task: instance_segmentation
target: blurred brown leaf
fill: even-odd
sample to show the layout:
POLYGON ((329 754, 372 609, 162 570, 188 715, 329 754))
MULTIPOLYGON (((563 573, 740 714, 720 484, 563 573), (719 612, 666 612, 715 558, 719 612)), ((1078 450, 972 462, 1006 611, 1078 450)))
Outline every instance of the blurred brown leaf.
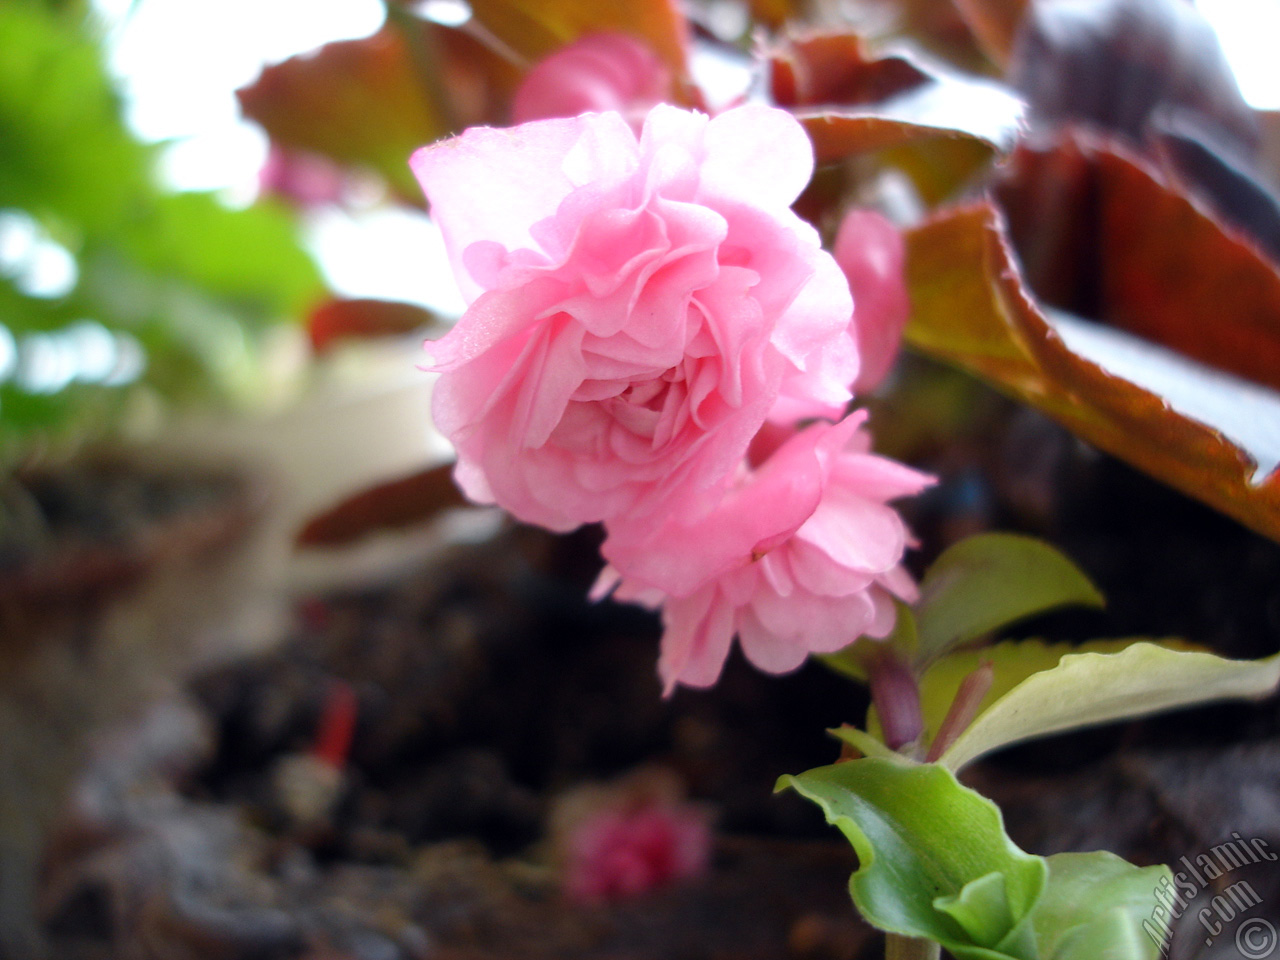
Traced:
MULTIPOLYGON (((921 351, 958 366, 1052 416, 1078 436, 1172 486, 1219 509, 1266 536, 1280 540, 1280 471, 1253 484, 1257 459, 1216 429, 1176 411, 1167 397, 1108 372, 1103 367, 1068 348, 1022 280, 999 210, 987 201, 946 210, 908 233, 908 276, 914 312, 906 334, 908 342, 921 351)), ((1250 417, 1246 404, 1234 405, 1222 382, 1211 381, 1225 419, 1250 417)), ((1222 424, 1233 433, 1249 433, 1250 424, 1222 424)))
POLYGON ((1280 271, 1248 236, 1221 223, 1181 187, 1120 146, 1078 132, 1045 149, 1021 148, 1008 165, 997 194, 1009 217, 1010 231, 1032 287, 1046 300, 1075 313, 1094 318, 1169 347, 1202 362, 1274 388, 1280 388, 1280 271))
POLYGON ((364 298, 356 299, 328 299, 314 309, 308 318, 307 327, 313 349, 318 353, 324 352, 339 340, 405 335, 437 326, 439 321, 434 313, 418 305, 403 302, 364 298))
POLYGON ((409 476, 381 484, 350 497, 308 521, 297 536, 296 545, 304 548, 345 546, 378 531, 399 529, 424 522, 451 508, 466 506, 470 504, 454 484, 451 463, 434 467, 409 476))
POLYGON ((688 25, 675 0, 616 0, 612 2, 597 0, 472 0, 470 5, 474 18, 495 37, 517 54, 532 62, 585 35, 598 32, 617 31, 628 33, 645 41, 671 69, 679 84, 689 87, 687 52, 689 40, 688 25))
POLYGON ((1152 125, 1176 116, 1180 127, 1192 123, 1206 139, 1243 158, 1251 158, 1257 142, 1257 123, 1239 90, 1213 28, 1198 10, 1184 0, 1041 0, 1031 6, 1010 63, 1009 80, 1026 96, 1033 119, 1053 123, 1083 121, 1126 136, 1138 144, 1147 138, 1152 125))
POLYGON ((765 49, 763 55, 769 69, 770 92, 775 103, 786 108, 807 105, 862 104, 880 101, 929 81, 929 75, 902 56, 877 57, 871 54, 861 35, 846 31, 831 32, 808 32, 786 37, 765 49))
POLYGON ((818 165, 838 163, 869 155, 908 174, 926 203, 933 204, 949 197, 987 167, 993 158, 1013 147, 1020 129, 1021 104, 997 83, 948 77, 923 83, 874 104, 817 108, 801 107, 794 112, 812 138, 818 165))
POLYGON ((952 0, 961 17, 968 26, 979 46, 992 62, 1003 69, 1008 66, 1019 27, 1030 4, 1030 0, 952 0))
POLYGON ((1261 142, 1258 166, 1261 176, 1274 189, 1280 190, 1280 110, 1257 111, 1257 116, 1261 131, 1261 142))
POLYGON ((972 27, 967 23, 957 0, 860 0, 859 6, 866 12, 866 21, 876 25, 875 40, 904 40, 962 69, 981 74, 993 74, 993 66, 976 41, 972 27))
POLYGON ((318 152, 341 163, 372 168, 384 176, 401 196, 420 200, 421 193, 408 168, 408 158, 416 148, 452 132, 458 126, 493 120, 505 114, 507 97, 518 81, 519 71, 470 36, 446 27, 403 18, 367 38, 327 44, 315 51, 266 68, 254 83, 237 92, 244 114, 262 125, 273 140, 286 146, 318 152))

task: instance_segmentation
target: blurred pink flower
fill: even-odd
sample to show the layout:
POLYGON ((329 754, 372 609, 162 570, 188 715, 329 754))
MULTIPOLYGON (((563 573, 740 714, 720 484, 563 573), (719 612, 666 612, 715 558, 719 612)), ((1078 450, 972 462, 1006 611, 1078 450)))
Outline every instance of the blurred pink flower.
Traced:
POLYGON ((647 45, 628 34, 611 32, 588 35, 546 57, 528 72, 515 94, 512 113, 514 123, 558 117, 575 117, 582 113, 616 111, 638 130, 651 107, 670 99, 672 92, 672 77, 669 69, 647 45))
POLYGON ((785 111, 749 104, 714 118, 660 104, 649 113, 639 139, 616 112, 536 122, 509 129, 476 128, 417 152, 411 163, 431 203, 469 308, 452 332, 427 346, 439 376, 433 403, 434 420, 458 451, 457 482, 473 500, 498 503, 520 519, 556 530, 625 516, 632 523, 657 513, 693 516, 718 499, 780 395, 798 405, 831 410, 847 402, 857 360, 848 330, 852 306, 847 282, 811 227, 789 209, 812 172, 812 148, 800 124, 785 111))
POLYGON ((596 594, 617 582, 615 598, 662 607, 664 625, 659 670, 667 694, 679 683, 702 688, 716 683, 736 634, 749 661, 766 672, 781 673, 797 668, 809 654, 835 652, 861 636, 884 637, 896 620, 892 597, 913 600, 916 587, 900 564, 910 534, 888 501, 921 492, 933 479, 893 461, 869 453, 870 437, 861 427, 866 415, 857 412, 838 424, 816 424, 784 441, 758 469, 743 469, 738 482, 715 509, 694 521, 669 521, 660 525, 612 524, 603 551, 611 564, 596 594))
POLYGON ((835 259, 845 274, 854 293, 854 311, 853 326, 856 336, 860 368, 854 388, 860 394, 874 389, 887 375, 897 355, 910 308, 904 272, 905 251, 902 235, 898 228, 880 214, 870 210, 854 209, 847 213, 839 229, 834 248, 835 259))
POLYGON ((606 805, 597 809, 576 823, 565 839, 564 887, 567 895, 578 902, 599 903, 623 899, 658 890, 678 880, 694 877, 704 872, 710 858, 711 833, 705 813, 694 805, 657 800, 639 805, 606 805))
POLYGON ((259 173, 259 193, 277 196, 305 208, 336 203, 342 198, 347 179, 341 168, 327 158, 310 152, 283 147, 273 142, 270 146, 267 158, 259 173))

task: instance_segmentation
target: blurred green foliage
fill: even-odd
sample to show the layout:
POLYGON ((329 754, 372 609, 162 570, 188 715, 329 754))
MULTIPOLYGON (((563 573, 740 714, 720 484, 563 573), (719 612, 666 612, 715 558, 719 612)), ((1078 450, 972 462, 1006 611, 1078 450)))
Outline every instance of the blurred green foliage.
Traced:
POLYGON ((97 25, 79 4, 57 5, 9 0, 0 9, 0 173, 0 456, 8 461, 45 442, 102 434, 142 395, 170 404, 194 401, 226 402, 253 382, 263 334, 275 325, 297 319, 322 293, 318 270, 299 244, 294 218, 284 209, 262 203, 240 211, 227 208, 212 194, 166 192, 152 174, 158 148, 138 142, 124 125, 122 105, 109 77, 97 25), (31 276, 38 254, 47 259, 61 260, 65 282, 40 283, 31 276))

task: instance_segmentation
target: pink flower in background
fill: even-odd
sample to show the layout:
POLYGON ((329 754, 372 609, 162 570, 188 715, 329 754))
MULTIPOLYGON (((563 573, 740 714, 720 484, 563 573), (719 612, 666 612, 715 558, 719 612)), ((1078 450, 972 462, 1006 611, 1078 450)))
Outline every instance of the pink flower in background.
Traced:
POLYGON ((341 168, 326 157, 306 151, 283 147, 273 142, 270 146, 267 158, 259 173, 259 190, 261 194, 278 196, 305 208, 337 203, 341 200, 346 186, 346 176, 341 168))
POLYGON ((847 277, 855 296, 853 328, 856 332, 860 368, 854 388, 860 394, 874 389, 888 373, 897 355, 910 308, 904 272, 905 250, 901 233, 895 225, 875 211, 856 209, 846 214, 838 233, 834 247, 834 257, 847 277))
POLYGON ((917 493, 932 483, 932 478, 869 452, 870 438, 861 428, 866 415, 858 413, 837 424, 815 424, 783 443, 758 469, 743 472, 738 483, 714 510, 692 522, 672 521, 647 529, 639 525, 612 526, 603 551, 613 567, 607 576, 621 579, 614 594, 618 599, 663 606, 664 629, 659 671, 668 694, 676 683, 708 687, 717 680, 736 634, 748 660, 762 670, 778 674, 798 667, 810 653, 835 652, 861 636, 883 637, 891 630, 896 616, 891 598, 913 599, 915 586, 900 564, 909 537, 904 523, 887 501, 917 493))
POLYGON ((711 834, 705 813, 693 805, 657 801, 634 806, 602 806, 575 825, 566 840, 564 885, 566 894, 578 902, 597 903, 619 900, 658 890, 679 880, 698 876, 706 870, 710 858, 711 834))
POLYGON ((659 103, 671 99, 672 77, 669 69, 648 46, 632 36, 621 33, 599 33, 586 36, 554 52, 531 69, 516 92, 513 104, 513 123, 559 117, 575 117, 582 113, 617 111, 638 130, 647 112, 659 103))
POLYGON ((649 113, 639 139, 616 112, 534 122, 510 129, 476 128, 415 153, 412 163, 443 233, 456 276, 470 306, 453 331, 428 346, 439 376, 432 405, 437 424, 458 450, 457 482, 473 500, 498 503, 520 519, 559 531, 592 521, 704 513, 733 478, 755 433, 782 396, 797 406, 833 410, 848 401, 857 358, 848 329, 852 305, 847 281, 812 229, 788 208, 812 174, 812 149, 803 128, 788 113, 755 104, 712 118, 660 104, 649 113))

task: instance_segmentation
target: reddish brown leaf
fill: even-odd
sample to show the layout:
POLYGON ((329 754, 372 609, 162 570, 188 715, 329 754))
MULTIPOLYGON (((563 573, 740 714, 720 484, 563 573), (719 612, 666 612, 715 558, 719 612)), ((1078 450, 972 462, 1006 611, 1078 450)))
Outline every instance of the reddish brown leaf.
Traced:
POLYGON ((754 21, 775 30, 779 29, 789 20, 797 18, 801 13, 797 8, 805 5, 795 0, 748 0, 748 6, 754 21))
POLYGON ((1280 539, 1280 471, 1253 485, 1256 460, 1218 430, 1174 411, 1167 398, 1120 377, 1067 348, 1022 281, 999 211, 986 202, 948 210, 908 233, 908 274, 914 311, 906 339, 918 349, 970 371, 1008 393, 1046 412, 1084 439, 1274 539, 1280 539))
POLYGON ((313 348, 317 353, 326 351, 338 340, 405 335, 437 325, 438 319, 431 311, 411 303, 373 299, 329 299, 313 310, 308 319, 308 331, 313 348))
POLYGON ((903 38, 963 69, 977 73, 992 73, 992 65, 976 43, 972 30, 961 14, 958 3, 947 0, 860 0, 859 7, 866 13, 865 20, 876 25, 875 40, 903 38))
POLYGON ((295 540, 299 547, 336 547, 348 545, 378 531, 393 530, 425 522, 450 508, 465 506, 469 504, 452 480, 452 464, 445 464, 399 479, 378 485, 345 500, 308 521, 295 540))
POLYGON ((295 57, 265 69, 253 84, 237 92, 244 114, 262 125, 274 141, 286 146, 318 152, 340 162, 376 169, 405 197, 421 198, 406 162, 413 149, 451 132, 457 124, 481 122, 505 109, 506 95, 518 80, 518 72, 472 38, 454 29, 408 20, 407 25, 387 26, 369 38, 331 43, 306 56, 295 57))
POLYGON ((933 141, 966 141, 980 147, 985 155, 1012 149, 1020 131, 1022 104, 1006 89, 991 81, 963 79, 949 76, 914 86, 874 105, 818 109, 803 107, 795 111, 812 138, 819 165, 892 147, 907 146, 933 141))
POLYGON ((1003 69, 1008 66, 1020 23, 1030 4, 1028 0, 953 0, 954 5, 972 33, 979 46, 992 62, 1003 69))
POLYGON ((687 50, 689 35, 688 25, 675 0, 524 0, 472 0, 470 7, 476 20, 506 46, 532 63, 574 40, 594 32, 617 31, 631 34, 645 41, 667 64, 680 84, 688 86, 687 50))
POLYGON ((1078 133, 1045 151, 1020 150, 1010 165, 999 195, 1010 217, 1011 231, 1033 287, 1049 302, 1110 324, 1256 382, 1280 388, 1280 272, 1249 238, 1219 222, 1182 187, 1118 146, 1078 133))
POLYGON ((813 32, 787 38, 765 50, 772 98, 779 106, 868 104, 883 100, 929 81, 929 76, 905 58, 897 56, 879 58, 870 55, 863 40, 858 34, 847 32, 813 32))
MULTIPOLYGON (((1080 121, 1126 136, 1136 144, 1146 139, 1152 127, 1176 117, 1179 126, 1190 126, 1242 158, 1251 156, 1257 140, 1257 122, 1243 98, 1212 26, 1193 4, 1178 0, 1043 0, 1030 6, 1009 69, 1009 79, 1028 99, 1033 119, 1056 123, 1080 121)), ((986 6, 988 0, 969 0, 986 6)))
POLYGON ((1261 134, 1261 141, 1258 164, 1262 177, 1273 189, 1280 190, 1280 111, 1276 110, 1257 111, 1261 134))

